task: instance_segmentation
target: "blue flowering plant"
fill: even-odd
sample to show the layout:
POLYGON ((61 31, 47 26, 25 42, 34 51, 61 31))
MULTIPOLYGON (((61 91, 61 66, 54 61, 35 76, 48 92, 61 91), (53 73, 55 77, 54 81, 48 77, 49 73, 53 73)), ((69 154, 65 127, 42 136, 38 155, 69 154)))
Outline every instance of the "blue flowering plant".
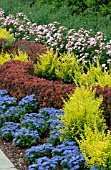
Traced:
POLYGON ((0 97, 2 97, 8 95, 8 91, 6 90, 0 90, 0 97))
POLYGON ((0 112, 0 129, 3 125, 3 124, 6 120, 4 116, 3 112, 0 112))
POLYGON ((17 98, 11 97, 7 95, 3 95, 3 91, 2 94, 0 97, 0 110, 4 111, 3 112, 7 110, 8 108, 12 106, 16 106, 17 104, 17 98))
POLYGON ((24 127, 29 128, 31 130, 37 130, 39 134, 39 136, 40 136, 44 135, 47 129, 48 125, 48 124, 45 120, 44 115, 43 115, 39 113, 29 113, 31 114, 27 113, 26 114, 22 116, 20 120, 21 122, 21 126, 24 127))
POLYGON ((47 156, 45 157, 51 158, 52 156, 52 150, 55 148, 51 145, 53 144, 48 143, 44 143, 44 144, 36 146, 32 146, 32 147, 26 150, 25 158, 31 162, 35 162, 35 160, 39 158, 43 157, 47 156))
POLYGON ((85 163, 86 165, 84 158, 79 149, 77 145, 76 147, 76 142, 74 141, 72 142, 66 141, 54 147, 53 145, 47 143, 42 145, 32 147, 26 150, 25 158, 30 161, 34 163, 33 164, 29 166, 29 170, 32 169, 36 170, 49 169, 55 170, 56 169, 61 168, 61 170, 66 169, 66 170, 70 169, 75 170, 73 169, 77 170, 76 169, 80 170, 85 168, 85 163))
POLYGON ((5 121, 10 122, 20 123, 20 120, 21 116, 25 114, 25 109, 23 108, 18 107, 20 106, 12 106, 3 114, 2 114, 5 120, 5 121))
POLYGON ((28 95, 21 100, 18 104, 19 107, 24 108, 25 108, 26 112, 29 113, 33 112, 37 112, 37 107, 38 103, 35 97, 35 94, 31 94, 33 95, 28 95))
POLYGON ((86 170, 100 170, 97 166, 90 168, 92 169, 87 169, 86 167, 86 163, 83 156, 80 151, 75 141, 65 141, 61 142, 61 135, 64 135, 60 133, 59 129, 64 128, 64 126, 60 120, 61 115, 64 115, 64 112, 62 110, 58 110, 53 108, 44 108, 40 109, 37 113, 37 102, 33 95, 27 96, 20 101, 18 106, 16 106, 16 99, 14 98, 8 99, 10 98, 8 95, 7 91, 0 91, 0 110, 0 136, 7 140, 12 140, 13 143, 18 146, 28 148, 26 151, 25 158, 29 161, 31 165, 27 168, 30 170, 86 170), (46 137, 45 141, 46 143, 39 145, 42 140, 43 136, 47 134, 44 133, 48 133, 48 137, 46 137))
POLYGON ((52 151, 52 155, 53 157, 55 156, 59 156, 61 157, 61 161, 60 164, 62 168, 71 169, 84 169, 86 163, 85 162, 84 158, 79 149, 78 146, 77 146, 75 141, 65 141, 55 147, 52 151))
POLYGON ((64 128, 64 125, 62 124, 57 116, 56 116, 54 117, 53 117, 47 121, 49 123, 49 127, 50 131, 49 134, 49 138, 46 139, 47 142, 52 144, 54 146, 60 143, 60 138, 62 135, 59 130, 59 128, 64 128))
POLYGON ((57 170, 58 164, 58 162, 54 159, 53 158, 51 159, 45 156, 43 157, 42 157, 36 160, 35 163, 34 163, 28 167, 28 170, 57 170))
POLYGON ((44 114, 44 116, 46 119, 47 120, 52 119, 50 118, 56 117, 60 115, 64 115, 64 112, 61 110, 56 109, 52 107, 50 108, 45 108, 39 109, 39 114, 40 112, 43 116, 44 114))
POLYGON ((38 133, 37 130, 30 130, 29 128, 21 127, 19 130, 18 128, 14 134, 14 136, 13 141, 15 145, 22 147, 28 147, 26 148, 33 146, 34 145, 38 145, 40 141, 40 138, 38 133))
POLYGON ((14 135, 16 130, 19 126, 20 124, 19 123, 9 122, 4 122, 1 128, 0 129, 0 136, 1 136, 6 140, 13 140, 14 135))

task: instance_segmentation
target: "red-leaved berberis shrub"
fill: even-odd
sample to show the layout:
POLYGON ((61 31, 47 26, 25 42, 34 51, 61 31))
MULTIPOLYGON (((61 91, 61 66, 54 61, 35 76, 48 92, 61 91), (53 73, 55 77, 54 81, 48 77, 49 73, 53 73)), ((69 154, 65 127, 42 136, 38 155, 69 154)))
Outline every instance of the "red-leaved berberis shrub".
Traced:
POLYGON ((96 97, 98 97, 102 96, 103 98, 103 106, 102 104, 103 110, 103 114, 106 120, 106 121, 108 128, 111 128, 111 87, 107 87, 109 86, 107 85, 103 87, 99 86, 93 87, 96 88, 96 97))
POLYGON ((74 89, 77 87, 73 84, 65 84, 61 81, 52 81, 41 78, 36 77, 33 73, 33 64, 30 62, 23 62, 15 60, 11 60, 11 61, 4 63, 0 68, 0 89, 5 89, 9 91, 10 95, 15 97, 19 99, 17 100, 20 100, 27 95, 32 94, 32 93, 36 94, 36 97, 39 104, 39 107, 53 107, 59 109, 63 107, 63 102, 62 98, 68 98, 67 94, 70 94, 74 92, 74 89))
POLYGON ((19 48, 22 52, 26 52, 32 61, 35 63, 37 62, 37 58, 39 57, 39 54, 45 53, 47 49, 46 48, 44 45, 33 42, 31 42, 24 40, 18 40, 14 42, 13 43, 9 48, 8 48, 4 50, 10 53, 16 52, 17 54, 19 48))

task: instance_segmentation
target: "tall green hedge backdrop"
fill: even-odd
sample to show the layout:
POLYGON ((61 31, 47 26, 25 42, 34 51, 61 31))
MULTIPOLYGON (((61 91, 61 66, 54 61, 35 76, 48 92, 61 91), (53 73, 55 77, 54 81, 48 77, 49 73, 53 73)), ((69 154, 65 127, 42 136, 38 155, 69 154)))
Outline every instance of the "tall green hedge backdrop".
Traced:
POLYGON ((78 31, 81 27, 88 30, 92 28, 95 32, 100 31, 101 31, 106 34, 108 39, 110 39, 111 35, 111 1, 109 0, 65 0, 63 1, 55 0, 8 0, 1 0, 0 3, 0 8, 4 8, 2 9, 4 10, 6 15, 11 14, 15 15, 15 14, 19 12, 23 12, 29 18, 31 22, 35 22, 39 25, 44 24, 48 24, 54 21, 58 21, 60 24, 65 26, 69 29, 74 28, 78 31))

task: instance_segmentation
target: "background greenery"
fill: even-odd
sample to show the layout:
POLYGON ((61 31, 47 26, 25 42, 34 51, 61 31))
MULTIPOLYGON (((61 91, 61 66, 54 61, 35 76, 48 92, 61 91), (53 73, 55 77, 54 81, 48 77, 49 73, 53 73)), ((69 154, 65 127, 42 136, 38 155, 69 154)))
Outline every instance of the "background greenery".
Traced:
POLYGON ((106 34, 108 39, 111 39, 111 4, 110 0, 81 0, 65 0, 63 1, 55 0, 8 0, 1 0, 0 3, 0 9, 1 7, 5 11, 5 15, 12 14, 14 15, 19 12, 23 12, 31 21, 31 22, 35 22, 39 25, 44 24, 48 24, 54 21, 58 21, 60 24, 65 26, 69 29, 76 28, 74 29, 78 30, 82 27, 87 30, 92 29, 96 32, 101 31, 106 34))

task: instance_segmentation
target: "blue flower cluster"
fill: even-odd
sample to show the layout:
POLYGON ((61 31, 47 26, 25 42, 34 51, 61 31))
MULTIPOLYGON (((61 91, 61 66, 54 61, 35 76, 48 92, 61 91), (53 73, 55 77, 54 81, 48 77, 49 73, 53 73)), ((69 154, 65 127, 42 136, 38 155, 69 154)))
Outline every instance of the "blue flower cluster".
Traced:
POLYGON ((61 158, 60 165, 65 168, 70 169, 74 168, 75 169, 81 169, 83 168, 84 170, 85 162, 83 155, 81 154, 79 149, 77 145, 76 147, 76 143, 75 141, 69 142, 70 141, 65 141, 55 147, 52 151, 52 155, 53 157, 56 156, 61 156, 61 158))
POLYGON ((39 110, 39 114, 40 112, 43 116, 44 115, 45 118, 48 123, 49 129, 50 129, 49 136, 46 141, 49 143, 53 144, 54 145, 58 145, 56 144, 60 143, 60 138, 61 134, 58 129, 60 128, 64 128, 63 124, 60 122, 59 116, 64 115, 64 112, 61 110, 56 109, 51 107, 52 108, 43 108, 39 110))
POLYGON ((0 134, 4 139, 8 140, 12 140, 14 136, 16 130, 19 126, 20 124, 19 123, 9 122, 4 122, 2 127, 0 129, 0 134))
POLYGON ((33 162, 38 158, 46 156, 50 158, 51 158, 52 154, 52 150, 55 148, 51 145, 53 144, 48 143, 44 143, 44 144, 36 146, 34 146, 26 150, 25 158, 28 160, 31 160, 29 161, 33 162))
POLYGON ((62 169, 66 169, 66 170, 70 169, 74 170, 79 169, 84 169, 85 165, 85 161, 83 155, 81 154, 79 149, 75 142, 71 142, 65 141, 64 142, 60 144, 55 147, 50 144, 45 144, 35 147, 31 147, 31 148, 26 150, 26 154, 25 156, 29 161, 36 162, 29 166, 29 170, 34 168, 38 170, 45 169, 45 170, 48 169, 48 170, 52 169, 56 170, 58 167, 62 169))
POLYGON ((20 106, 12 106, 3 114, 1 115, 4 117, 5 121, 9 122, 7 121, 11 122, 9 121, 14 122, 20 122, 20 120, 21 116, 25 114, 25 109, 23 108, 18 107, 20 106))
POLYGON ((8 91, 6 90, 0 90, 0 97, 2 97, 8 95, 8 91))
POLYGON ((54 158, 51 159, 47 157, 40 157, 42 158, 38 158, 35 162, 34 164, 33 162, 33 164, 29 166, 28 170, 57 170, 58 168, 57 169, 58 165, 58 161, 54 158))
POLYGON ((45 133, 48 126, 48 124, 45 120, 43 115, 39 113, 33 113, 27 114, 29 113, 25 114, 26 115, 22 116, 21 121, 21 126, 26 127, 27 127, 32 130, 37 130, 39 134, 39 136, 45 135, 43 134, 45 133))
POLYGON ((38 144, 40 140, 39 134, 38 134, 37 130, 31 130, 27 128, 23 127, 21 128, 16 130, 15 134, 14 132, 14 137, 13 142, 17 145, 21 146, 22 147, 31 147, 33 145, 38 145, 38 144))
MULTIPOLYGON (((8 92, 5 90, 0 90, 0 135, 7 140, 12 140, 15 144, 16 145, 21 147, 25 147, 29 148, 26 151, 25 158, 31 163, 33 164, 28 167, 29 170, 86 170, 90 170, 86 168, 86 163, 83 156, 80 151, 75 141, 66 141, 60 142, 60 138, 62 135, 59 130, 59 129, 64 128, 64 126, 60 121, 59 117, 65 113, 61 110, 59 110, 52 108, 45 108, 39 109, 37 112, 37 102, 33 95, 27 96, 21 100, 17 107, 17 99, 12 97, 8 97, 8 92), (44 135, 48 136, 45 143, 41 145, 40 146, 40 142, 44 135)), ((101 170, 96 166, 90 169, 91 170, 101 170)))
POLYGON ((17 104, 17 98, 11 97, 6 94, 5 96, 5 92, 4 94, 0 95, 0 111, 6 111, 9 107, 14 106, 18 105, 17 104))
POLYGON ((25 108, 26 112, 30 113, 36 111, 37 111, 37 107, 38 103, 36 99, 35 97, 34 99, 35 95, 36 94, 31 94, 33 95, 28 95, 21 100, 18 104, 18 106, 23 107, 25 108))
POLYGON ((45 108, 39 109, 39 113, 40 113, 45 116, 46 119, 57 116, 64 115, 64 112, 62 110, 58 110, 54 108, 50 107, 52 108, 45 108))
POLYGON ((47 142, 48 142, 54 145, 54 146, 58 144, 59 142, 60 144, 60 138, 62 135, 59 130, 59 129, 64 128, 64 125, 62 124, 57 116, 55 116, 53 117, 47 121, 49 124, 50 130, 49 134, 49 138, 47 138, 47 142))
POLYGON ((0 114, 0 129, 3 125, 3 123, 7 120, 5 120, 3 112, 0 114))

